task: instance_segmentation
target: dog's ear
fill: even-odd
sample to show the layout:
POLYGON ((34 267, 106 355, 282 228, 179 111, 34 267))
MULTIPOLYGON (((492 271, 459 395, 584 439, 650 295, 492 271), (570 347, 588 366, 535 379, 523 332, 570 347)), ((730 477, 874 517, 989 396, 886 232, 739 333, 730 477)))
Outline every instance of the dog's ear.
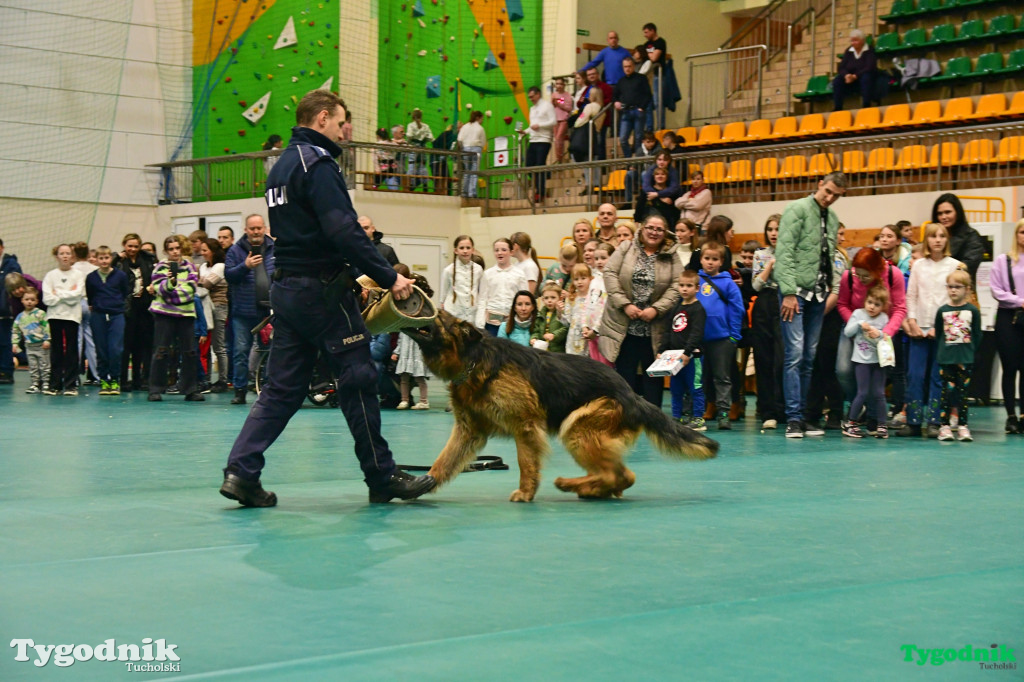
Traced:
POLYGON ((463 321, 459 325, 461 332, 469 343, 477 343, 481 341, 483 337, 482 333, 478 328, 471 324, 463 321))

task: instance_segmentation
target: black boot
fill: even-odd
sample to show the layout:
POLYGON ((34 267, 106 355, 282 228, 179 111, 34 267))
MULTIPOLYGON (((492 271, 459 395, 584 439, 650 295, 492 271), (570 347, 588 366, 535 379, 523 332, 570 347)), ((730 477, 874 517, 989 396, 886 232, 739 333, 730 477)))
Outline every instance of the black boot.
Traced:
POLYGON ((264 490, 259 481, 250 481, 243 479, 232 473, 225 473, 224 481, 219 491, 222 496, 234 500, 247 507, 272 507, 277 505, 277 497, 273 492, 264 490))
POLYGON ((397 469, 391 476, 383 487, 369 489, 369 502, 374 503, 386 503, 395 498, 406 500, 414 499, 435 489, 436 483, 432 476, 426 475, 415 477, 408 473, 397 469))
POLYGON ((234 405, 239 405, 246 404, 246 389, 241 389, 235 388, 235 394, 230 403, 234 405))

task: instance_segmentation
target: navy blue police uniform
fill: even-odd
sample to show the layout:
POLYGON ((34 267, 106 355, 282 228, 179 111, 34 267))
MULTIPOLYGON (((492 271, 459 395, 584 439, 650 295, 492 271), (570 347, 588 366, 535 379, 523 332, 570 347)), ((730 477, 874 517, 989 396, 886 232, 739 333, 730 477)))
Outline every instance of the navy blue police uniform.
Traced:
MULTIPOLYGON (((267 369, 268 383, 254 405, 230 453, 225 475, 233 474, 247 483, 258 482, 265 463, 264 453, 284 429, 305 398, 318 352, 325 356, 337 385, 337 398, 355 442, 355 451, 374 502, 373 491, 383 489, 397 472, 387 441, 381 435, 380 407, 376 396, 377 372, 370 354, 370 335, 361 317, 358 297, 352 286, 330 287, 335 298, 325 301, 325 288, 339 276, 349 281, 349 263, 387 289, 394 285, 397 275, 359 225, 342 174, 334 158, 341 154, 341 148, 321 133, 306 127, 294 127, 290 143, 268 175, 266 195, 276 246, 276 270, 270 296, 274 316, 274 335, 267 369)), ((246 504, 243 495, 226 495, 246 504)))

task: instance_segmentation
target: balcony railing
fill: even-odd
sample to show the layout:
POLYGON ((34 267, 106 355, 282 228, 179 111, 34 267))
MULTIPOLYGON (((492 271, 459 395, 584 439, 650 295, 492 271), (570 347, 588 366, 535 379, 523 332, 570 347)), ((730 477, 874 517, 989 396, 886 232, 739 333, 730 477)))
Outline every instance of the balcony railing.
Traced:
MULTIPOLYGON (((423 148, 407 145, 348 142, 341 144, 342 153, 337 159, 350 189, 424 193, 448 196, 460 196, 463 172, 470 162, 471 153, 423 148)), ((160 169, 161 177, 158 203, 164 204, 258 197, 263 195, 267 174, 283 150, 271 150, 156 164, 149 166, 160 169)))

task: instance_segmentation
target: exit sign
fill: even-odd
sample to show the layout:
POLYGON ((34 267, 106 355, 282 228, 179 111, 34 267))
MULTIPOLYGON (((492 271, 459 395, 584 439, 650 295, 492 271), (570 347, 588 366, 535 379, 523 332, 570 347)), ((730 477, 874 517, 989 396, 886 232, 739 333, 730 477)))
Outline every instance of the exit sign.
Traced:
POLYGON ((583 29, 577 29, 577 35, 580 36, 589 37, 590 34, 589 30, 583 29))

